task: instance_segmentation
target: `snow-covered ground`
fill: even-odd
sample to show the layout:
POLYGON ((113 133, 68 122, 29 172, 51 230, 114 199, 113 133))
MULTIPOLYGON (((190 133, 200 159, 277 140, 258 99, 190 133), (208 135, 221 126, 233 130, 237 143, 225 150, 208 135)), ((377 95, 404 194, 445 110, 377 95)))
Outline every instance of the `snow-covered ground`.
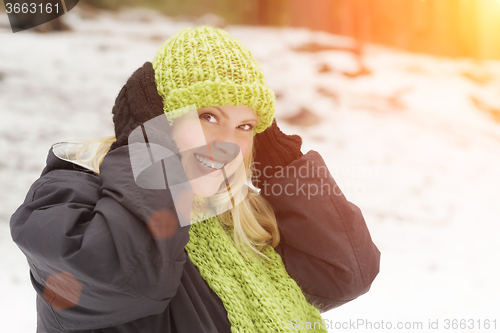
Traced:
MULTIPOLYGON (((475 327, 467 332, 493 331, 493 319, 500 330, 500 259, 500 243, 496 238, 500 233, 500 171, 500 61, 479 63, 464 59, 456 60, 411 54, 378 46, 369 46, 366 51, 366 64, 373 74, 351 78, 345 74, 357 71, 356 62, 351 53, 340 50, 309 52, 293 50, 308 43, 342 47, 351 43, 348 39, 302 29, 289 29, 228 26, 227 30, 249 47, 264 69, 268 83, 278 93, 277 118, 284 133, 299 133, 304 139, 303 152, 313 149, 320 152, 347 198, 361 208, 374 241, 382 252, 381 270, 370 291, 358 299, 322 315, 330 324, 343 326, 329 331, 365 331, 395 329, 398 322, 422 323, 422 328, 414 331, 462 331, 451 327, 446 330, 446 319, 472 319, 475 327), (285 119, 295 116, 303 123, 312 116, 298 112, 303 109, 315 114, 321 121, 308 127, 295 125, 285 119), (429 321, 438 321, 438 329, 428 329, 429 321), (484 329, 485 319, 490 321, 490 329, 484 329), (372 329, 360 321, 371 321, 372 329)), ((146 61, 151 61, 157 49, 171 34, 193 23, 173 20, 142 10, 87 15, 77 7, 64 17, 74 31, 39 35, 31 31, 13 34, 5 26, 0 32, 0 281, 5 288, 0 299, 0 332, 34 333, 36 324, 35 293, 30 284, 28 268, 23 255, 11 240, 8 225, 10 216, 22 202, 30 185, 40 175, 50 145, 60 140, 93 138, 113 133, 111 109, 118 92, 132 72, 146 61)), ((7 18, 2 13, 0 19, 4 24, 7 18)))

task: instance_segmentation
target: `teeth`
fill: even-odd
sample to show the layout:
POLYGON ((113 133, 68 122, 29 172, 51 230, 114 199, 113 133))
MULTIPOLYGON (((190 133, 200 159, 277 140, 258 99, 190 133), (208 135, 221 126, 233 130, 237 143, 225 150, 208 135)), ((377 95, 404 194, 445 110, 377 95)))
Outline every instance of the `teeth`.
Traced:
MULTIPOLYGON (((210 161, 196 154, 194 154, 197 160, 203 165, 209 168, 212 168, 212 165, 210 161)), ((214 160, 213 164, 213 168, 216 169, 221 169, 224 165, 224 163, 215 162, 214 160)))

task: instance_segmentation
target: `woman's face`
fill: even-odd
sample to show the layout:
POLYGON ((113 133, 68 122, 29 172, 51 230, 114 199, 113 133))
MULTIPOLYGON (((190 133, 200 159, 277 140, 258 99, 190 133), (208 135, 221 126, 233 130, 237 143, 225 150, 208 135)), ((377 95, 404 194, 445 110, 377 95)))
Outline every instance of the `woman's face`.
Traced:
POLYGON ((228 106, 220 106, 201 108, 197 110, 197 119, 193 117, 174 121, 172 135, 180 151, 183 168, 195 194, 202 197, 209 197, 216 193, 224 182, 224 177, 228 178, 240 168, 244 168, 243 161, 248 155, 252 149, 253 131, 258 122, 258 117, 253 109, 242 105, 238 106, 226 105, 228 106))

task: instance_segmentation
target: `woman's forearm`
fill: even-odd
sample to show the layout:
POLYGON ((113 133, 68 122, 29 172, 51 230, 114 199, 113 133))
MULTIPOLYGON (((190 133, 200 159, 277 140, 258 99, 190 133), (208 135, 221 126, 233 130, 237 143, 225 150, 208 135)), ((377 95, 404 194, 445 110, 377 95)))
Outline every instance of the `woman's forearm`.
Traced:
POLYGON ((170 223, 166 221, 150 221, 161 218, 161 214, 174 209, 168 190, 144 190, 135 185, 131 171, 127 147, 123 147, 107 155, 101 165, 101 177, 69 169, 59 169, 47 173, 34 183, 24 203, 12 216, 11 225, 13 239, 27 256, 33 274, 35 287, 45 305, 53 307, 58 322, 66 329, 89 329, 115 325, 153 314, 162 312, 176 292, 186 259, 184 248, 189 239, 188 228, 176 228, 169 234, 155 233, 151 227, 152 223, 170 223), (62 306, 68 307, 60 312, 62 306))
POLYGON ((297 281, 310 301, 324 311, 343 304, 367 292, 379 271, 380 253, 371 238, 360 209, 346 199, 328 171, 322 158, 317 152, 311 151, 281 170, 276 169, 267 171, 272 176, 263 178, 268 183, 261 193, 270 201, 276 211, 281 238, 277 251, 282 256, 289 274, 297 281))

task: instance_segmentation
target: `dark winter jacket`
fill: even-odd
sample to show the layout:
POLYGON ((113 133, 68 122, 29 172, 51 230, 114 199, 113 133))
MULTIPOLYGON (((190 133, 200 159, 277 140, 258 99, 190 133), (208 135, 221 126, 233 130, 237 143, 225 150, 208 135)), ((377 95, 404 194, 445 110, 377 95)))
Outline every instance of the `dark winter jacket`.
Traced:
MULTIPOLYGON (((32 283, 37 293, 38 332, 100 332, 155 333, 230 332, 230 324, 222 301, 208 286, 188 257, 184 247, 189 240, 189 227, 180 227, 173 236, 168 238, 153 237, 148 226, 155 211, 174 210, 173 201, 168 190, 151 190, 140 188, 134 183, 127 145, 108 153, 101 164, 99 176, 86 169, 57 157, 51 148, 48 155, 47 164, 40 177, 31 187, 24 202, 13 215, 10 222, 13 239, 28 258, 32 283)), ((281 237, 280 245, 275 249, 281 256, 289 275, 297 281, 308 300, 323 312, 346 303, 367 292, 379 270, 380 252, 373 243, 360 210, 340 193, 331 175, 321 178, 311 173, 312 166, 325 166, 324 161, 317 152, 312 151, 289 164, 298 170, 301 166, 310 170, 307 178, 289 176, 271 179, 271 185, 280 184, 295 195, 273 195, 269 186, 267 198, 275 209, 281 237), (308 184, 322 185, 325 190, 327 183, 335 192, 307 197, 308 184)))

